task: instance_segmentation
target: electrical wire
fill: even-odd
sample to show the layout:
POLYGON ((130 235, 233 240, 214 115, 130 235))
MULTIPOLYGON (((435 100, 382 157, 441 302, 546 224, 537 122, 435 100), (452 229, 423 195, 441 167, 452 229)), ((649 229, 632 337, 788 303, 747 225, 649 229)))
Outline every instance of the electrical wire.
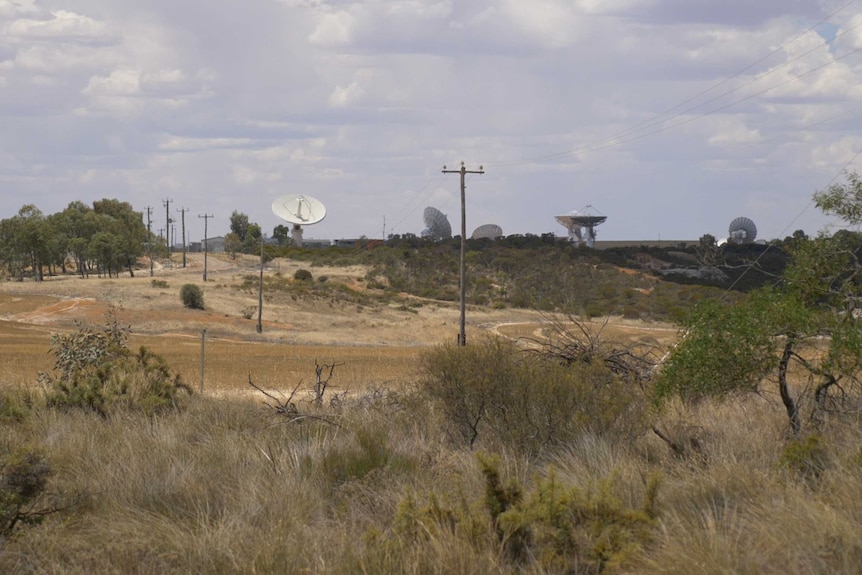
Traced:
POLYGON ((703 91, 667 109, 663 112, 615 134, 575 148, 529 159, 524 159, 496 162, 486 162, 487 167, 507 167, 554 160, 566 157, 578 152, 600 150, 625 144, 635 140, 686 124, 709 116, 768 92, 819 70, 860 51, 859 48, 814 69, 754 94, 720 107, 669 125, 662 125, 715 101, 734 93, 825 47, 835 40, 862 26, 861 22, 843 30, 831 40, 822 42, 816 46, 743 84, 700 103, 686 108, 662 120, 659 119, 723 85, 766 60, 774 54, 802 38, 855 2, 851 0, 814 25, 781 46, 703 91), (652 128, 660 127, 636 136, 626 137, 631 134, 652 128))

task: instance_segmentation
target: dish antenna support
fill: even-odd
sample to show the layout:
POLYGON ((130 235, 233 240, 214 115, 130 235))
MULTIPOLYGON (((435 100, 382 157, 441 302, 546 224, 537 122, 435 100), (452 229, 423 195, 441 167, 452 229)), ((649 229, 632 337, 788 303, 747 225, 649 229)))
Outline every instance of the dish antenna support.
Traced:
POLYGON ((583 244, 590 248, 594 247, 595 239, 596 235, 595 228, 607 220, 607 216, 601 215, 590 205, 586 205, 581 211, 574 211, 564 215, 555 216, 556 221, 567 228, 569 241, 579 246, 583 244))
POLYGON ((296 246, 302 247, 303 230, 302 226, 318 223, 325 218, 326 210, 322 202, 313 197, 300 194, 289 194, 277 198, 272 205, 272 210, 274 214, 292 225, 291 234, 296 246))
POLYGON ((729 232, 728 242, 738 244, 753 243, 757 235, 757 229, 755 224, 750 218, 744 217, 737 217, 729 223, 728 234, 729 232))

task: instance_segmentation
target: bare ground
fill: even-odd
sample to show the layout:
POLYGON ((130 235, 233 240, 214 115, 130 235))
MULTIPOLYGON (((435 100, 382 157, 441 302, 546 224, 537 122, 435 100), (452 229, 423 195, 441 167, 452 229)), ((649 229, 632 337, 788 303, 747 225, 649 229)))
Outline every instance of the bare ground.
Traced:
MULTIPOLYGON (((51 277, 42 282, 0 282, 0 374, 22 372, 31 381, 30 370, 51 368, 47 351, 51 334, 74 329, 80 323, 102 326, 110 303, 119 309, 118 319, 131 328, 133 337, 167 357, 190 382, 198 379, 197 350, 204 329, 211 354, 235 354, 261 358, 259 376, 264 382, 280 380, 295 381, 308 374, 311 358, 334 362, 348 356, 354 366, 367 361, 377 381, 390 379, 414 366, 422 349, 458 338, 460 309, 457 303, 414 300, 406 295, 394 302, 359 305, 321 298, 293 299, 282 294, 264 294, 261 330, 258 334, 258 289, 239 289, 245 276, 260 274, 258 261, 254 256, 232 260, 221 254, 207 256, 207 282, 203 281, 204 255, 188 254, 186 267, 182 267, 180 256, 155 266, 152 278, 147 268, 116 278, 51 277), (188 282, 202 287, 206 310, 185 309, 179 297, 180 287, 188 282), (266 357, 280 357, 275 367, 264 366, 266 357)), ((533 310, 497 309, 469 306, 465 317, 468 343, 487 331, 512 338, 543 339, 549 318, 533 310)), ((595 323, 590 326, 607 338, 666 347, 677 334, 672 326, 616 319, 606 324, 595 323)), ((364 277, 367 270, 359 266, 340 268, 309 267, 304 263, 281 259, 268 263, 264 273, 290 276, 301 267, 360 291, 365 289, 364 277)), ((233 388, 247 384, 245 367, 226 361, 216 369, 233 388)), ((363 384, 371 383, 359 366, 353 378, 363 384)))

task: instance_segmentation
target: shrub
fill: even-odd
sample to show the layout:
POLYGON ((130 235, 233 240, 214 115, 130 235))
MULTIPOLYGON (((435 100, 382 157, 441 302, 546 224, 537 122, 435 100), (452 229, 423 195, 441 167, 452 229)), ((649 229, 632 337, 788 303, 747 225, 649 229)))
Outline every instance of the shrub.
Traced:
POLYGON ((294 274, 293 278, 297 281, 311 281, 313 278, 312 274, 309 270, 303 269, 298 269, 294 274))
POLYGON ((780 465, 799 474, 802 478, 807 480, 819 478, 825 470, 828 464, 828 453, 819 434, 812 434, 802 438, 794 439, 788 443, 782 452, 779 461, 780 465))
POLYGON ((0 461, 0 537, 8 536, 18 524, 34 522, 48 512, 43 510, 36 510, 34 503, 43 495, 52 468, 39 453, 29 450, 21 449, 12 453, 6 454, 0 461))
POLYGON ((627 384, 602 364, 575 363, 568 365, 534 354, 525 354, 515 344, 499 338, 489 338, 468 346, 444 345, 422 355, 421 362, 421 390, 441 411, 448 423, 451 437, 455 442, 472 447, 482 442, 514 449, 528 456, 537 456, 587 430, 600 434, 608 433, 629 435, 639 432, 642 421, 642 401, 631 384, 627 384))
MULTIPOLYGON (((579 566, 578 573, 602 573, 605 569, 618 567, 627 561, 650 537, 656 515, 656 499, 660 481, 654 476, 646 480, 644 498, 641 508, 628 508, 613 493, 613 479, 602 480, 587 490, 562 483, 552 468, 545 478, 539 480, 533 491, 526 496, 507 500, 505 508, 496 507, 503 492, 495 461, 480 461, 486 480, 486 501, 501 540, 511 557, 516 560, 535 559, 544 572, 568 573, 573 565, 579 566)), ((509 487, 511 493, 515 487, 509 487)))
POLYGON ((340 484, 357 479, 362 479, 376 470, 385 468, 394 471, 402 471, 412 468, 412 463, 408 457, 398 454, 388 443, 388 438, 383 430, 372 427, 367 427, 356 430, 355 442, 348 445, 335 447, 326 453, 321 462, 321 467, 326 478, 336 484, 340 484))
POLYGON ((167 281, 159 279, 152 279, 151 282, 151 287, 163 289, 170 287, 167 281))
POLYGON ((190 388, 183 383, 179 375, 172 372, 164 359, 142 346, 136 355, 126 347, 127 329, 119 326, 113 307, 109 312, 109 321, 101 332, 81 325, 76 333, 52 336, 51 351, 55 358, 54 373, 39 373, 39 382, 48 388, 48 406, 91 410, 105 417, 119 409, 133 409, 153 413, 178 406, 180 392, 191 393, 190 388))
POLYGON ((203 293, 200 287, 194 284, 186 284, 182 286, 180 293, 180 297, 185 307, 192 309, 204 309, 204 302, 203 293))
POLYGON ((8 386, 0 386, 0 423, 7 421, 20 421, 24 419, 30 410, 31 406, 31 398, 28 390, 15 388, 8 386))

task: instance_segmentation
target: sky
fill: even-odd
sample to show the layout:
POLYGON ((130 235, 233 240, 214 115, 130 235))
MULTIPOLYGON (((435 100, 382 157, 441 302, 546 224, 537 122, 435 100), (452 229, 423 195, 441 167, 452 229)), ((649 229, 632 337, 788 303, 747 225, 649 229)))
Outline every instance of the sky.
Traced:
POLYGON ((608 216, 596 232, 599 240, 695 240, 706 234, 726 238, 729 222, 742 215, 756 222, 759 239, 784 238, 800 228, 811 235, 841 226, 812 205, 812 193, 844 180, 843 171, 862 169, 862 0, 136 0, 0 0, 0 219, 13 216, 27 203, 50 215, 73 202, 116 198, 151 216, 157 234, 171 216, 179 239, 182 213, 189 239, 226 234, 234 209, 269 233, 282 222, 270 209, 274 200, 289 193, 315 197, 327 207, 326 219, 304 230, 305 238, 372 238, 423 231, 423 208, 431 205, 447 215, 456 235, 460 229, 460 176, 442 173, 443 166, 485 171, 466 178, 467 234, 481 224, 500 224, 504 234, 567 234, 553 216, 584 211, 608 216))

